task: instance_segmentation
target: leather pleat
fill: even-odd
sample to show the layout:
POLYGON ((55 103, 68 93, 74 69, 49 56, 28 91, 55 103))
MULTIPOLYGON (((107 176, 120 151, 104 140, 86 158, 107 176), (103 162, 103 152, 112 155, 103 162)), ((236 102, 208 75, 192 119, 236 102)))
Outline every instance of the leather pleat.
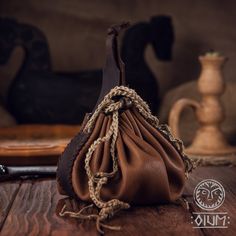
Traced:
MULTIPOLYGON (((122 201, 137 205, 142 205, 164 203, 173 201, 179 198, 182 193, 185 181, 184 163, 180 154, 175 148, 163 135, 160 131, 147 122, 143 116, 134 108, 122 112, 119 116, 119 128, 118 137, 116 143, 116 153, 118 160, 119 170, 115 177, 111 178, 107 184, 102 187, 101 194, 101 198, 105 201, 116 198, 122 201)), ((72 187, 74 192, 78 199, 85 201, 91 201, 88 189, 88 180, 85 169, 85 157, 88 150, 91 145, 97 138, 105 136, 109 129, 112 119, 109 115, 100 114, 97 120, 94 128, 89 138, 79 152, 73 164, 71 176, 72 180, 72 187)), ((112 171, 112 159, 110 153, 110 141, 99 145, 92 155, 90 166, 93 173, 101 171, 108 172, 112 171)))

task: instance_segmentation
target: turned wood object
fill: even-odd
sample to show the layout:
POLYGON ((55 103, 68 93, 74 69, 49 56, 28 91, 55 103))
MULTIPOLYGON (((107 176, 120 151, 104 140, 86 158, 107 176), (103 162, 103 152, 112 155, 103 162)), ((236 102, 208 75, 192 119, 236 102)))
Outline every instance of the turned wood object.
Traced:
POLYGON ((202 97, 200 103, 191 99, 185 98, 178 100, 173 106, 170 112, 169 119, 169 124, 175 136, 180 138, 179 123, 181 113, 186 107, 190 107, 194 109, 200 128, 198 129, 191 145, 186 148, 186 153, 195 156, 220 156, 227 154, 231 154, 236 152, 236 148, 229 145, 226 140, 220 126, 224 119, 225 115, 224 108, 221 102, 220 98, 225 89, 225 83, 222 74, 222 69, 227 59, 215 52, 211 52, 199 57, 202 69, 198 82, 198 89, 202 97))
POLYGON ((59 157, 64 150, 67 145, 72 137, 77 134, 81 126, 69 125, 16 125, 16 126, 0 128, 0 164, 5 165, 55 165, 57 162, 59 157))

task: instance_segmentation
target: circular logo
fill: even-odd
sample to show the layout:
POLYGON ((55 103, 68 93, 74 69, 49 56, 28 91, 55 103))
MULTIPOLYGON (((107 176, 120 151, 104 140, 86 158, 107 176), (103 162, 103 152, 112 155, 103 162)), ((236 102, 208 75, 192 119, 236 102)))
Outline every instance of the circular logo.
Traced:
POLYGON ((225 197, 225 191, 223 187, 218 181, 211 179, 207 179, 202 181, 195 187, 194 192, 194 200, 198 207, 199 207, 204 210, 214 210, 218 208, 223 204, 225 197))

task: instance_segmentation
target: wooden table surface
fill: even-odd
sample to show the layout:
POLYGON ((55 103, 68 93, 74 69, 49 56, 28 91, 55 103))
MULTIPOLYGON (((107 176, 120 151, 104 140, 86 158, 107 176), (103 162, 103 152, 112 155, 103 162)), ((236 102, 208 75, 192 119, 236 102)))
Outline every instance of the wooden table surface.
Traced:
MULTIPOLYGON (((227 235, 231 236, 236 235, 236 167, 199 167, 190 177, 186 186, 185 193, 190 203, 190 210, 186 210, 183 206, 174 204, 158 206, 136 207, 131 207, 131 209, 121 212, 113 219, 109 221, 109 224, 122 226, 121 231, 117 231, 105 230, 105 235, 149 235, 215 235, 227 235), (208 178, 214 179, 222 183, 226 193, 224 204, 216 211, 227 212, 230 219, 230 224, 228 228, 218 229, 195 229, 191 223, 191 217, 194 211, 201 211, 193 201, 192 197, 195 186, 202 180, 208 178)), ((58 193, 55 179, 43 179, 39 180, 32 180, 1 182, 0 187, 0 236, 25 235, 52 235, 56 236, 71 235, 98 235, 94 222, 83 221, 66 217, 64 219, 57 214, 65 203, 75 209, 79 207, 74 201, 67 199, 58 193)))

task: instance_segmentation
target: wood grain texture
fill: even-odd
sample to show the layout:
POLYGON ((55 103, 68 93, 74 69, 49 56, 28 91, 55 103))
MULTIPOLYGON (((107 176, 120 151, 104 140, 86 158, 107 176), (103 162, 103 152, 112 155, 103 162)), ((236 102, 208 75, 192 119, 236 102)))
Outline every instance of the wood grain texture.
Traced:
POLYGON ((55 180, 39 180, 37 181, 26 181, 22 184, 17 196, 14 202, 3 227, 1 232, 1 236, 4 235, 8 236, 13 235, 23 236, 24 235, 58 235, 62 236, 71 235, 89 235, 94 231, 93 235, 97 234, 95 228, 91 227, 86 224, 85 226, 81 226, 80 222, 74 219, 65 219, 57 215, 57 205, 61 196, 58 194, 55 180))
MULTIPOLYGON (((110 225, 115 225, 123 227, 121 231, 115 231, 105 230, 105 235, 123 236, 130 235, 151 235, 189 235, 187 236, 204 235, 214 236, 217 235, 234 235, 236 228, 236 168, 228 167, 201 167, 194 171, 187 184, 185 194, 190 202, 192 202, 190 211, 188 211, 181 206, 172 204, 159 206, 132 207, 128 210, 119 213, 114 218, 107 222, 110 225), (231 224, 228 229, 193 229, 191 223, 191 211, 200 211, 192 201, 193 189, 201 179, 212 178, 221 182, 225 189, 226 193, 226 198, 224 204, 220 207, 220 211, 227 211, 230 217, 231 224)), ((51 235, 55 236, 80 235, 98 235, 93 221, 84 221, 67 217, 61 217, 57 215, 65 203, 68 210, 78 211, 85 203, 78 203, 73 200, 61 196, 57 191, 56 181, 53 179, 44 179, 42 180, 30 180, 24 181, 20 184, 7 182, 0 185, 0 195, 1 207, 4 206, 1 210, 1 221, 3 225, 0 236, 23 235, 51 235)), ((93 211, 90 208, 87 213, 93 211)))
POLYGON ((0 128, 0 163, 6 165, 54 165, 57 163, 58 157, 63 151, 70 140, 75 134, 79 132, 80 126, 78 125, 16 125, 16 126, 0 128))
MULTIPOLYGON (((26 181, 22 184, 17 196, 5 222, 1 235, 85 235, 98 235, 94 222, 83 221, 67 217, 63 218, 58 216, 58 212, 66 202, 67 209, 77 211, 81 208, 80 204, 68 199, 59 199, 62 198, 57 192, 55 180, 49 180, 37 181, 26 181)), ((198 231, 194 230, 189 223, 191 215, 182 206, 174 205, 164 205, 166 206, 154 207, 133 207, 127 211, 123 211, 108 223, 112 225, 118 225, 122 226, 122 231, 113 231, 105 230, 107 235, 164 235, 168 234, 177 235, 180 233, 183 235, 201 235, 198 231)))
POLYGON ((168 235, 194 235, 202 235, 200 231, 193 229, 190 223, 191 215, 188 211, 181 206, 175 205, 162 205, 164 206, 152 207, 133 207, 128 211, 121 213, 119 217, 116 217, 109 222, 113 225, 118 225, 122 226, 122 231, 110 231, 106 230, 106 235, 127 235, 131 236, 135 235, 150 236, 159 235, 163 236, 168 235))
POLYGON ((20 187, 20 183, 19 181, 17 182, 8 182, 0 183, 0 231, 5 221, 9 211, 17 194, 20 187))
POLYGON ((201 181, 205 179, 213 179, 221 183, 225 190, 225 200, 221 207, 212 212, 227 212, 230 219, 230 224, 228 228, 220 229, 201 229, 204 235, 210 235, 208 236, 215 235, 213 236, 222 235, 228 236, 235 235, 236 231, 236 167, 221 167, 203 167, 196 169, 188 182, 186 188, 186 193, 191 197, 188 199, 191 203, 191 211, 200 212, 207 212, 202 210, 194 203, 192 197, 195 186, 201 181))

